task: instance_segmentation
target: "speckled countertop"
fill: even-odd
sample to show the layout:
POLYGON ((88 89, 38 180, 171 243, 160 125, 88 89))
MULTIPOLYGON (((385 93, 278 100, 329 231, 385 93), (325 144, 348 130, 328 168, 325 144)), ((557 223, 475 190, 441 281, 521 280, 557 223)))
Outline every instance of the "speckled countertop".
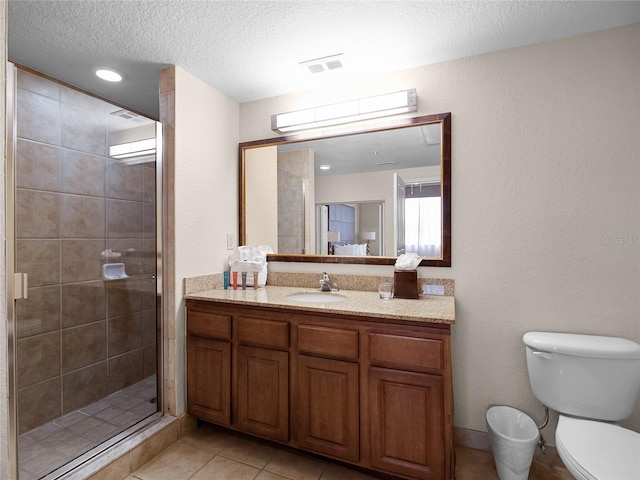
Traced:
POLYGON ((184 298, 189 299, 209 301, 213 300, 231 304, 240 304, 258 306, 270 306, 284 309, 308 312, 325 312, 329 311, 341 314, 403 320, 415 322, 453 324, 455 320, 455 311, 454 296, 439 296, 423 295, 418 300, 400 299, 383 300, 379 298, 378 292, 347 290, 343 290, 332 294, 344 296, 344 300, 324 303, 293 301, 286 296, 296 293, 319 293, 318 289, 267 285, 257 289, 250 287, 245 290, 240 289, 236 290, 212 289, 185 295, 184 298))

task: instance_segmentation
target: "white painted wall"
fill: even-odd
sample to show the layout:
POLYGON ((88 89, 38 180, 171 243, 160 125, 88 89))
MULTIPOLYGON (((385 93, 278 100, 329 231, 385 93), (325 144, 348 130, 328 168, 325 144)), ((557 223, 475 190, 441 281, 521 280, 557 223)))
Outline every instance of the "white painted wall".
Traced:
POLYGON ((176 319, 175 324, 176 354, 175 365, 177 374, 176 387, 176 409, 178 413, 185 411, 185 324, 183 292, 183 279, 226 270, 228 254, 225 234, 232 233, 237 236, 238 216, 237 161, 239 110, 238 104, 182 69, 176 67, 175 72, 175 249, 175 289, 176 319))
MULTIPOLYGON (((246 103, 240 106, 240 140, 246 141, 272 137, 269 115, 351 98, 415 87, 419 96, 419 115, 452 111, 452 159, 453 247, 451 268, 421 268, 420 276, 455 278, 457 319, 453 329, 455 426, 485 431, 484 412, 490 404, 507 404, 523 409, 540 421, 543 409, 530 390, 521 336, 528 330, 566 331, 621 336, 640 342, 640 69, 640 24, 403 71, 360 83, 246 103)), ((331 266, 329 273, 389 273, 392 267, 354 266, 331 266)), ((319 272, 325 267, 319 265, 269 262, 271 270, 319 272)), ((624 425, 640 431, 640 406, 624 425)), ((553 418, 544 438, 553 440, 553 418)))

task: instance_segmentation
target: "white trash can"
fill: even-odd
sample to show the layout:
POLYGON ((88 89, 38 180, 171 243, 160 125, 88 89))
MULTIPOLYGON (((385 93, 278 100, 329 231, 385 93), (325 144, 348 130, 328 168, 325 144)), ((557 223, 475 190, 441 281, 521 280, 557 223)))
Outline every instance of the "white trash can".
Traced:
POLYGON ((486 422, 491 438, 497 473, 500 480, 527 480, 535 451, 539 438, 539 431, 534 421, 526 414, 514 408, 506 406, 491 406, 486 413, 486 422))

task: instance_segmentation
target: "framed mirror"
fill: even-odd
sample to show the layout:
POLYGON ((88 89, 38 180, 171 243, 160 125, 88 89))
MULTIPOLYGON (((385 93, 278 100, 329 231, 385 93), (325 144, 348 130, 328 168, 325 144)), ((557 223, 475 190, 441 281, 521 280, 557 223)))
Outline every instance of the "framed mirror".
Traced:
POLYGON ((413 252, 423 257, 420 266, 451 266, 451 113, 443 113, 397 120, 356 131, 321 136, 299 135, 246 142, 239 145, 240 186, 239 191, 239 240, 241 245, 270 246, 275 253, 268 255, 268 261, 394 265, 399 254, 413 252))

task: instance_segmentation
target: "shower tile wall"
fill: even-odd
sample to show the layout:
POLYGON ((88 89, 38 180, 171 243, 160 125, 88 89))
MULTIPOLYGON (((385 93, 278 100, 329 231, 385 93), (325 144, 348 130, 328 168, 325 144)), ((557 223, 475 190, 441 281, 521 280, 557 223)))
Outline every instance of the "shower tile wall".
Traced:
POLYGON ((278 188, 278 253, 287 254, 311 253, 312 240, 311 221, 313 217, 315 196, 314 189, 314 151, 307 149, 278 152, 277 168, 278 188), (306 203, 305 200, 305 189, 302 182, 306 182, 306 203))
POLYGON ((155 227, 155 167, 154 163, 126 165, 107 158, 109 113, 121 109, 25 71, 18 70, 16 172, 16 245, 17 271, 29 273, 28 299, 16 302, 18 411, 20 434, 79 408, 156 373, 156 362, 155 227), (125 263, 129 279, 106 282, 101 279, 102 253, 106 248, 123 254, 116 261, 125 263))

